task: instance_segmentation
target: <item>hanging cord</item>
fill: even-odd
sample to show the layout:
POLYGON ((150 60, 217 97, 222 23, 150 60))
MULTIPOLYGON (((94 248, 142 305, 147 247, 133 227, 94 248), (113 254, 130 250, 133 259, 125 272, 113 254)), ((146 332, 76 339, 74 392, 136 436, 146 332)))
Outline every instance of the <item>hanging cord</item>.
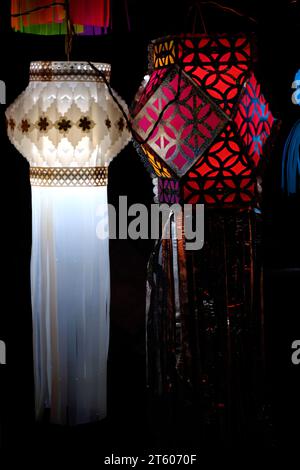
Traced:
POLYGON ((187 27, 187 22, 190 16, 193 15, 192 34, 196 34, 196 28, 197 18, 199 18, 201 23, 203 32, 207 35, 207 30, 202 11, 201 5, 197 0, 193 0, 193 1, 188 10, 186 18, 186 25, 187 27))
MULTIPOLYGON (((205 34, 207 34, 207 30, 202 9, 203 6, 208 6, 213 7, 226 12, 242 17, 246 18, 253 23, 258 24, 258 22, 256 18, 250 16, 245 14, 239 10, 226 6, 220 3, 215 1, 197 0, 192 0, 192 3, 189 8, 187 15, 187 20, 194 12, 193 18, 193 22, 192 31, 194 35, 196 31, 196 27, 197 17, 199 17, 201 21, 202 29, 205 34)), ((297 3, 299 0, 292 0, 291 3, 297 3)))
POLYGON ((109 92, 114 101, 117 105, 123 116, 126 122, 127 126, 131 133, 135 135, 135 139, 137 140, 140 145, 146 144, 153 134, 168 107, 178 101, 180 94, 180 88, 182 73, 182 69, 183 68, 179 67, 178 81, 177 89, 176 93, 173 99, 168 102, 163 108, 159 114, 157 119, 147 136, 144 140, 140 139, 136 134, 128 117, 122 105, 115 96, 113 91, 108 80, 103 72, 93 65, 95 64, 89 61, 87 62, 90 66, 103 80, 108 89, 109 92))
POLYGON ((132 32, 131 31, 131 24, 128 5, 128 0, 124 0, 124 4, 125 10, 126 18, 128 33, 132 32))
POLYGON ((68 61, 70 60, 70 56, 72 48, 73 38, 75 32, 74 27, 71 21, 70 14, 70 0, 64 0, 64 2, 53 2, 43 6, 36 7, 30 10, 15 14, 11 14, 11 17, 18 17, 25 16, 31 13, 50 8, 57 6, 61 6, 64 8, 65 12, 66 34, 65 39, 65 51, 68 61))
POLYGON ((200 4, 197 5, 197 9, 201 20, 203 30, 205 34, 207 34, 207 30, 206 25, 204 19, 203 12, 202 14, 201 1, 200 4))
POLYGON ((211 6, 222 10, 226 12, 234 14, 240 17, 244 17, 248 19, 250 21, 256 23, 254 24, 258 24, 258 22, 255 18, 245 14, 240 11, 230 7, 228 7, 220 3, 213 1, 205 1, 200 0, 199 4, 206 6, 211 6))
POLYGON ((73 37, 75 34, 75 30, 73 25, 71 21, 70 12, 70 2, 69 0, 65 0, 64 6, 65 10, 65 20, 66 26, 65 47, 65 51, 67 58, 68 61, 70 61, 70 56, 72 48, 73 41, 73 37))

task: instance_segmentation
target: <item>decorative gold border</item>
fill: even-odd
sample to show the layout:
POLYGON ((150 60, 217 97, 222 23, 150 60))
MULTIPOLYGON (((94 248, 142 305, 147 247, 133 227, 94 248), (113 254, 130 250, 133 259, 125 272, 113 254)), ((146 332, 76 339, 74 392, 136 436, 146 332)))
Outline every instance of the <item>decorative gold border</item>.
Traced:
MULTIPOLYGON (((104 82, 103 78, 86 62, 65 62, 43 61, 39 61, 30 63, 30 81, 77 81, 104 82)), ((93 65, 104 74, 108 82, 110 79, 111 68, 110 64, 104 63, 94 63, 93 65)))
POLYGON ((107 186, 108 174, 108 167, 97 167, 30 167, 30 181, 32 186, 57 187, 84 187, 103 186, 107 186))

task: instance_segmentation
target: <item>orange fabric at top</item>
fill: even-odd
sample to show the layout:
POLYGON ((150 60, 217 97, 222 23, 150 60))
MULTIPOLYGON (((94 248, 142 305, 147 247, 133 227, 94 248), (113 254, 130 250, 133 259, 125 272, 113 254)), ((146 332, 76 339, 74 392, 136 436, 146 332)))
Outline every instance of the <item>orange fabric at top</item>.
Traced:
MULTIPOLYGON (((61 22, 65 15, 64 8, 60 6, 53 6, 55 7, 41 9, 41 10, 22 16, 22 22, 24 26, 27 26, 35 24, 45 24, 55 22, 61 22)), ((39 7, 46 7, 52 4, 54 0, 11 0, 11 14, 18 14, 39 7)), ((20 21, 20 17, 12 17, 12 27, 16 27, 17 29, 20 21)))
MULTIPOLYGON (((73 24, 84 25, 88 25, 102 27, 108 27, 110 20, 110 0, 70 0, 70 14, 73 24)), ((65 12, 63 7, 59 6, 54 6, 51 8, 47 8, 34 12, 29 15, 22 16, 22 22, 24 26, 27 26, 36 24, 61 23, 65 16, 65 12)), ((55 0, 12 0, 11 7, 11 14, 17 14, 40 7, 51 5, 55 0)), ((12 26, 19 30, 20 17, 12 17, 12 26)), ((57 0, 62 2, 64 0, 57 0)))

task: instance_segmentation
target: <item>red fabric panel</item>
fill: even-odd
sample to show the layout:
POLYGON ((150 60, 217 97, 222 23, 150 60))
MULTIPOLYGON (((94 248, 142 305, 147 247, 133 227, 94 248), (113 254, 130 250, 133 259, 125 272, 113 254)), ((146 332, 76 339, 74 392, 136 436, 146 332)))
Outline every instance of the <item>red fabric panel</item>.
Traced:
POLYGON ((79 24, 96 26, 103 27, 108 27, 110 22, 110 0, 70 0, 70 11, 72 22, 75 24, 79 24))

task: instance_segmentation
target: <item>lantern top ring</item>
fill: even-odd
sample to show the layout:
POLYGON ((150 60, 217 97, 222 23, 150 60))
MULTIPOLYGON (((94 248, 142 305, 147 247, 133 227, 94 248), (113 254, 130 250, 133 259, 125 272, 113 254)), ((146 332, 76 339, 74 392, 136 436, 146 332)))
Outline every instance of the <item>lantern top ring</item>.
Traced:
MULTIPOLYGON (((77 81, 104 82, 103 78, 86 62, 82 61, 36 61, 30 63, 30 81, 77 81)), ((99 71, 103 73, 108 81, 110 81, 111 65, 107 63, 92 63, 99 71)))

